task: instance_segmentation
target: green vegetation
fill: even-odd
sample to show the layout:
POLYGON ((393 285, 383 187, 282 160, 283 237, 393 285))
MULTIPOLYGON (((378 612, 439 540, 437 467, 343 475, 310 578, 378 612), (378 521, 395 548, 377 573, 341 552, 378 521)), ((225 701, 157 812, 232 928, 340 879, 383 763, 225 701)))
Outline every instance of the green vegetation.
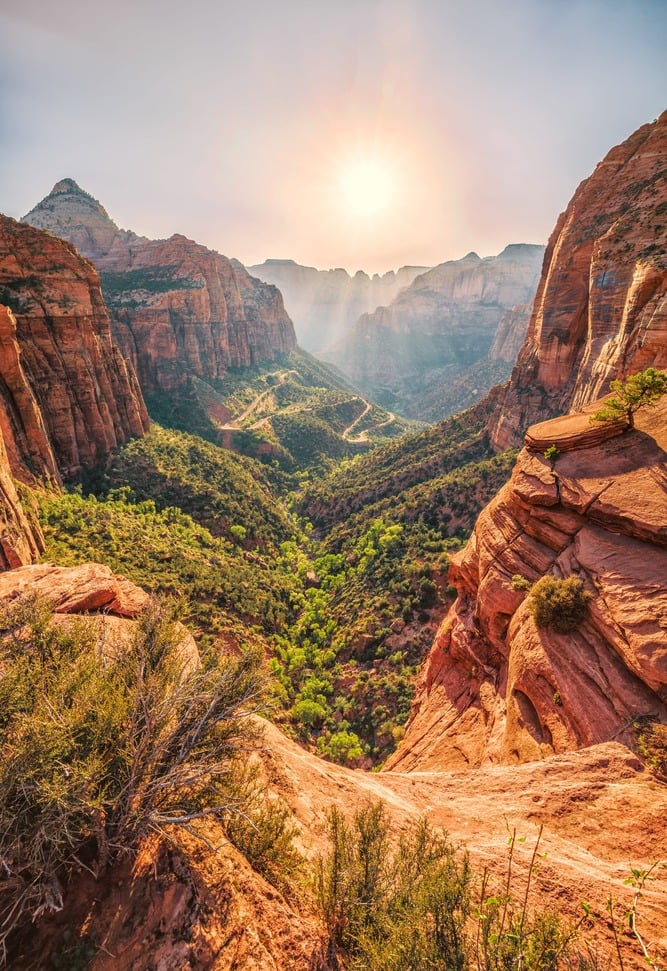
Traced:
POLYGON ((277 502, 265 467, 258 463, 218 447, 195 435, 164 429, 154 423, 148 435, 127 444, 104 471, 84 479, 84 488, 101 496, 121 484, 132 501, 153 501, 160 512, 172 506, 183 510, 216 537, 222 536, 243 543, 247 549, 276 547, 293 536, 294 526, 283 504, 277 502), (246 529, 242 540, 237 526, 246 529))
POLYGON ((102 290, 107 306, 115 307, 139 306, 141 302, 136 297, 137 291, 144 291, 152 294, 184 289, 195 289, 203 287, 204 282, 193 281, 191 277, 177 277, 177 266, 153 266, 121 272, 100 271, 99 275, 102 290))
POLYGON ((547 448, 544 453, 544 456, 553 466, 560 453, 556 445, 553 444, 547 448))
POLYGON ((394 417, 365 401, 336 369, 298 349, 265 364, 229 371, 223 379, 206 381, 191 375, 184 389, 172 395, 157 393, 147 396, 147 405, 152 418, 167 428, 193 432, 212 442, 258 460, 270 469, 273 483, 284 492, 298 484, 299 478, 328 471, 339 461, 369 451, 378 442, 405 434, 415 424, 394 417))
MULTIPOLYGON (((222 658, 217 652, 207 654, 199 666, 183 648, 183 633, 170 606, 153 604, 139 620, 135 636, 118 651, 105 651, 103 622, 78 618, 65 626, 54 623, 48 605, 31 600, 19 600, 0 610, 0 858, 6 879, 0 880, 0 956, 11 933, 22 924, 61 908, 69 879, 84 867, 98 874, 117 858, 133 849, 148 832, 183 827, 198 835, 203 821, 243 812, 266 842, 268 828, 284 856, 291 841, 286 819, 262 806, 262 794, 247 769, 248 753, 259 744, 258 725, 249 717, 263 708, 264 681, 257 652, 250 651, 235 659, 222 658)), ((266 851, 255 854, 267 873, 266 851)))
MULTIPOLYGON (((286 484, 271 467, 223 449, 194 435, 154 426, 146 438, 128 443, 105 469, 87 477, 83 490, 43 493, 37 496, 49 559, 67 566, 95 559, 153 592, 186 598, 197 637, 205 646, 214 642, 259 644, 270 659, 274 682, 275 717, 324 756, 347 763, 369 765, 383 761, 395 748, 410 710, 416 673, 451 598, 446 581, 449 552, 459 549, 480 510, 508 477, 514 457, 509 453, 456 466, 456 447, 440 440, 452 471, 443 473, 434 432, 379 449, 376 466, 357 458, 345 470, 357 482, 357 464, 365 467, 364 486, 381 492, 385 463, 380 454, 388 448, 415 485, 371 503, 359 496, 358 511, 317 540, 307 519, 297 522, 280 493, 286 484)), ((464 443, 458 454, 469 457, 467 434, 453 424, 464 443)), ((322 491, 336 487, 320 476, 322 491)), ((340 473, 336 469, 329 477, 337 483, 340 473)))
POLYGON ((153 499, 135 503, 125 487, 97 499, 93 496, 84 497, 77 492, 49 492, 38 496, 40 515, 49 560, 64 565, 74 565, 91 561, 101 562, 152 592, 186 598, 196 631, 207 644, 217 635, 241 643, 271 634, 292 620, 295 580, 276 566, 271 556, 252 553, 221 537, 216 537, 176 506, 158 510, 153 499))
POLYGON ((431 971, 440 967, 449 971, 505 971, 519 967, 525 971, 558 971, 565 968, 594 971, 607 967, 580 935, 594 916, 586 904, 580 920, 571 923, 555 912, 529 910, 530 883, 536 863, 539 835, 533 851, 526 884, 517 895, 512 884, 512 867, 517 835, 510 836, 506 878, 496 886, 487 870, 479 877, 472 869, 467 851, 454 847, 446 835, 423 820, 414 823, 394 845, 390 839, 389 820, 382 802, 368 803, 357 810, 350 821, 334 806, 327 817, 331 851, 318 860, 315 878, 316 899, 328 936, 326 943, 327 967, 344 967, 350 971, 431 971))
POLYGON ((511 584, 513 590, 519 592, 527 592, 532 586, 528 579, 519 574, 512 575, 511 584))
POLYGON ((582 581, 576 575, 561 579, 548 575, 543 577, 532 586, 528 599, 528 606, 537 626, 541 628, 549 628, 561 634, 569 633, 577 628, 584 619, 590 594, 585 589, 582 581))
POLYGON ((615 380, 611 382, 610 387, 614 395, 606 401, 603 407, 590 418, 590 422, 611 422, 626 421, 630 428, 634 428, 634 414, 641 408, 654 404, 667 393, 667 372, 658 370, 654 368, 649 368, 631 376, 624 380, 615 380))
POLYGON ((326 476, 306 483, 298 495, 296 507, 299 514, 311 520, 318 534, 324 534, 340 523, 347 522, 352 515, 384 499, 397 499, 408 489, 423 483, 430 483, 466 464, 490 458, 493 454, 485 435, 487 415, 483 407, 478 406, 461 415, 448 419, 438 425, 416 434, 387 444, 352 462, 342 462, 326 476))
POLYGON ((667 725, 648 718, 636 720, 634 727, 637 734, 637 750, 651 770, 663 781, 667 781, 667 725))

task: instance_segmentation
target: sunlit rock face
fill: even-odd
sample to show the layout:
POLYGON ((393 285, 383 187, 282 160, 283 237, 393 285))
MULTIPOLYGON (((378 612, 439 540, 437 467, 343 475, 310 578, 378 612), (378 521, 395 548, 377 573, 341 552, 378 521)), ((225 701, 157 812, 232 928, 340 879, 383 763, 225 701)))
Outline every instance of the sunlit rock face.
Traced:
POLYGON ((32 227, 0 215, 0 363, 3 379, 0 395, 0 425, 13 476, 22 479, 68 479, 105 460, 114 449, 132 436, 141 436, 148 428, 147 414, 135 374, 112 339, 109 317, 100 291, 99 278, 93 266, 64 241, 32 227))
POLYGON ((528 424, 580 408, 607 391, 610 380, 653 366, 667 368, 667 111, 654 122, 643 126, 622 144, 614 148, 579 187, 550 237, 528 332, 500 410, 491 427, 493 444, 500 449, 519 442, 528 424))
POLYGON ((101 205, 69 178, 56 184, 50 194, 23 218, 25 222, 42 227, 69 241, 94 262, 100 273, 103 292, 110 311, 114 338, 135 367, 144 393, 171 392, 183 387, 191 375, 204 379, 222 378, 230 367, 242 367, 273 360, 297 346, 294 330, 277 289, 252 278, 238 261, 229 259, 178 234, 167 240, 151 240, 117 228, 101 205))
POLYGON ((42 535, 39 527, 28 519, 20 502, 10 470, 8 457, 0 434, 0 571, 9 570, 32 563, 36 560, 44 548, 42 535))
POLYGON ((294 324, 299 344, 310 352, 318 354, 343 338, 348 329, 355 324, 359 317, 391 302, 403 288, 411 284, 415 277, 429 268, 421 266, 404 266, 395 271, 370 276, 361 269, 351 276, 344 268, 323 270, 301 265, 292 260, 271 259, 247 268, 250 273, 265 282, 277 286, 283 295, 286 307, 294 324))
MULTIPOLYGON (((325 356, 349 375, 351 380, 373 399, 409 417, 431 419, 442 417, 458 407, 455 401, 437 413, 437 390, 453 382, 466 371, 487 358, 503 315, 513 307, 531 302, 538 282, 544 250, 540 245, 509 245, 499 256, 482 259, 473 252, 460 260, 443 263, 419 276, 388 305, 362 316, 346 338, 325 356)), ((481 398, 489 386, 480 388, 477 398, 481 398)))
POLYGON ((459 595, 442 625, 420 677, 415 704, 403 744, 388 766, 397 769, 424 769, 526 761, 616 738, 629 741, 634 720, 646 717, 667 721, 667 478, 667 400, 637 414, 635 431, 616 426, 607 440, 591 427, 588 413, 550 421, 529 429, 528 439, 538 451, 522 450, 510 481, 481 514, 467 547, 453 559, 450 578, 459 595), (526 594, 511 581, 518 575, 531 584, 546 574, 580 577, 590 597, 582 622, 567 635, 536 626, 526 594), (560 452, 552 464, 541 451, 548 440, 560 452))

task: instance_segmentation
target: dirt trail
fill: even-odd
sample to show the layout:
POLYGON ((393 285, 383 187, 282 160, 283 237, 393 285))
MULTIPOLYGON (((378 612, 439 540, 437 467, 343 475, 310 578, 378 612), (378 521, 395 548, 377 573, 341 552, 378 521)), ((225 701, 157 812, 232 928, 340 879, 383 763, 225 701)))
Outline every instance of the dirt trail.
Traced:
POLYGON ((276 388, 284 385, 289 374, 299 374, 293 369, 281 372, 276 372, 270 376, 276 377, 278 384, 259 393, 247 408, 238 416, 230 422, 220 426, 222 429, 231 430, 239 429, 244 421, 259 407, 260 403, 274 393, 276 388))

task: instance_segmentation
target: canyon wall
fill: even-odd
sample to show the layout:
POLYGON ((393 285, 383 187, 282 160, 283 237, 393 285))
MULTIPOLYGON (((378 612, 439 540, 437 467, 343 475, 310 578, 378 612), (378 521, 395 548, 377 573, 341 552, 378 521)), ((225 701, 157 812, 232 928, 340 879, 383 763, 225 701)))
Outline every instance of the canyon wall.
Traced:
POLYGON ((613 739, 630 740, 634 722, 644 718, 667 722, 667 506, 667 400, 637 413, 635 430, 607 427, 606 432, 589 422, 590 411, 536 425, 528 433, 534 449, 521 451, 512 478, 480 516, 467 547, 453 558, 449 576, 459 595, 441 627, 420 676, 415 703, 403 745, 388 763, 397 770, 444 768, 525 761, 613 739), (589 597, 582 621, 567 634, 536 625, 526 590, 517 589, 517 575, 529 586, 548 573, 558 578, 579 577, 589 597), (550 462, 542 452, 553 443, 561 453, 550 462))
POLYGON ((24 222, 41 227, 75 244, 98 268, 115 341, 135 367, 143 393, 165 392, 169 394, 183 388, 191 375, 207 381, 220 379, 231 369, 275 359, 297 346, 292 322, 286 313, 278 290, 251 277, 241 264, 177 234, 166 240, 151 240, 117 228, 101 205, 69 178, 57 183, 50 194, 24 217, 24 222))
POLYGON ((42 478, 55 480, 75 478, 84 467, 98 464, 130 437, 143 435, 149 424, 135 374, 112 340, 109 317, 102 298, 97 273, 69 244, 35 228, 0 215, 0 345, 2 380, 0 396, 0 424, 13 476, 22 479, 42 478))
POLYGON ((584 406, 608 390, 610 380, 653 366, 667 369, 667 111, 654 122, 641 127, 622 144, 612 149, 587 180, 581 183, 564 213, 560 217, 549 241, 528 332, 498 414, 490 424, 493 443, 499 449, 519 444, 528 425, 584 406))
POLYGON ((512 307, 529 302, 535 293, 544 251, 542 245, 509 245, 499 256, 482 259, 473 252, 460 260, 443 263, 418 277, 387 306, 362 316, 343 341, 323 356, 338 366, 364 393, 384 406, 412 418, 437 420, 468 405, 471 401, 450 400, 446 393, 449 386, 465 374, 464 389, 476 388, 476 401, 507 373, 489 370, 487 357, 503 315, 512 307), (485 383, 483 370, 471 377, 465 373, 485 361, 492 382, 485 383), (444 395, 439 408, 438 399, 442 391, 444 395))
POLYGON ((246 267, 252 275, 279 288, 284 298, 286 307, 294 323, 299 344, 311 353, 318 354, 339 341, 361 316, 391 302, 403 288, 411 284, 416 276, 426 271, 428 266, 403 266, 397 270, 370 276, 360 269, 352 276, 343 268, 323 270, 301 265, 292 260, 270 259, 263 263, 246 267))

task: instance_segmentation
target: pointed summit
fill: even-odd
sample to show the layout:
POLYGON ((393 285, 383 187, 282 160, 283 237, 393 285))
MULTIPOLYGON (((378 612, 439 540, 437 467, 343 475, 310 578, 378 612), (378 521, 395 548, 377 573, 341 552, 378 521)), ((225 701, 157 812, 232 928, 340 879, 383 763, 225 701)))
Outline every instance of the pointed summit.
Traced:
POLYGON ((80 187, 73 178, 64 178, 56 183, 50 193, 27 214, 23 217, 21 221, 65 239, 76 247, 82 255, 94 261, 99 260, 109 253, 119 236, 126 236, 113 221, 99 201, 80 187))

